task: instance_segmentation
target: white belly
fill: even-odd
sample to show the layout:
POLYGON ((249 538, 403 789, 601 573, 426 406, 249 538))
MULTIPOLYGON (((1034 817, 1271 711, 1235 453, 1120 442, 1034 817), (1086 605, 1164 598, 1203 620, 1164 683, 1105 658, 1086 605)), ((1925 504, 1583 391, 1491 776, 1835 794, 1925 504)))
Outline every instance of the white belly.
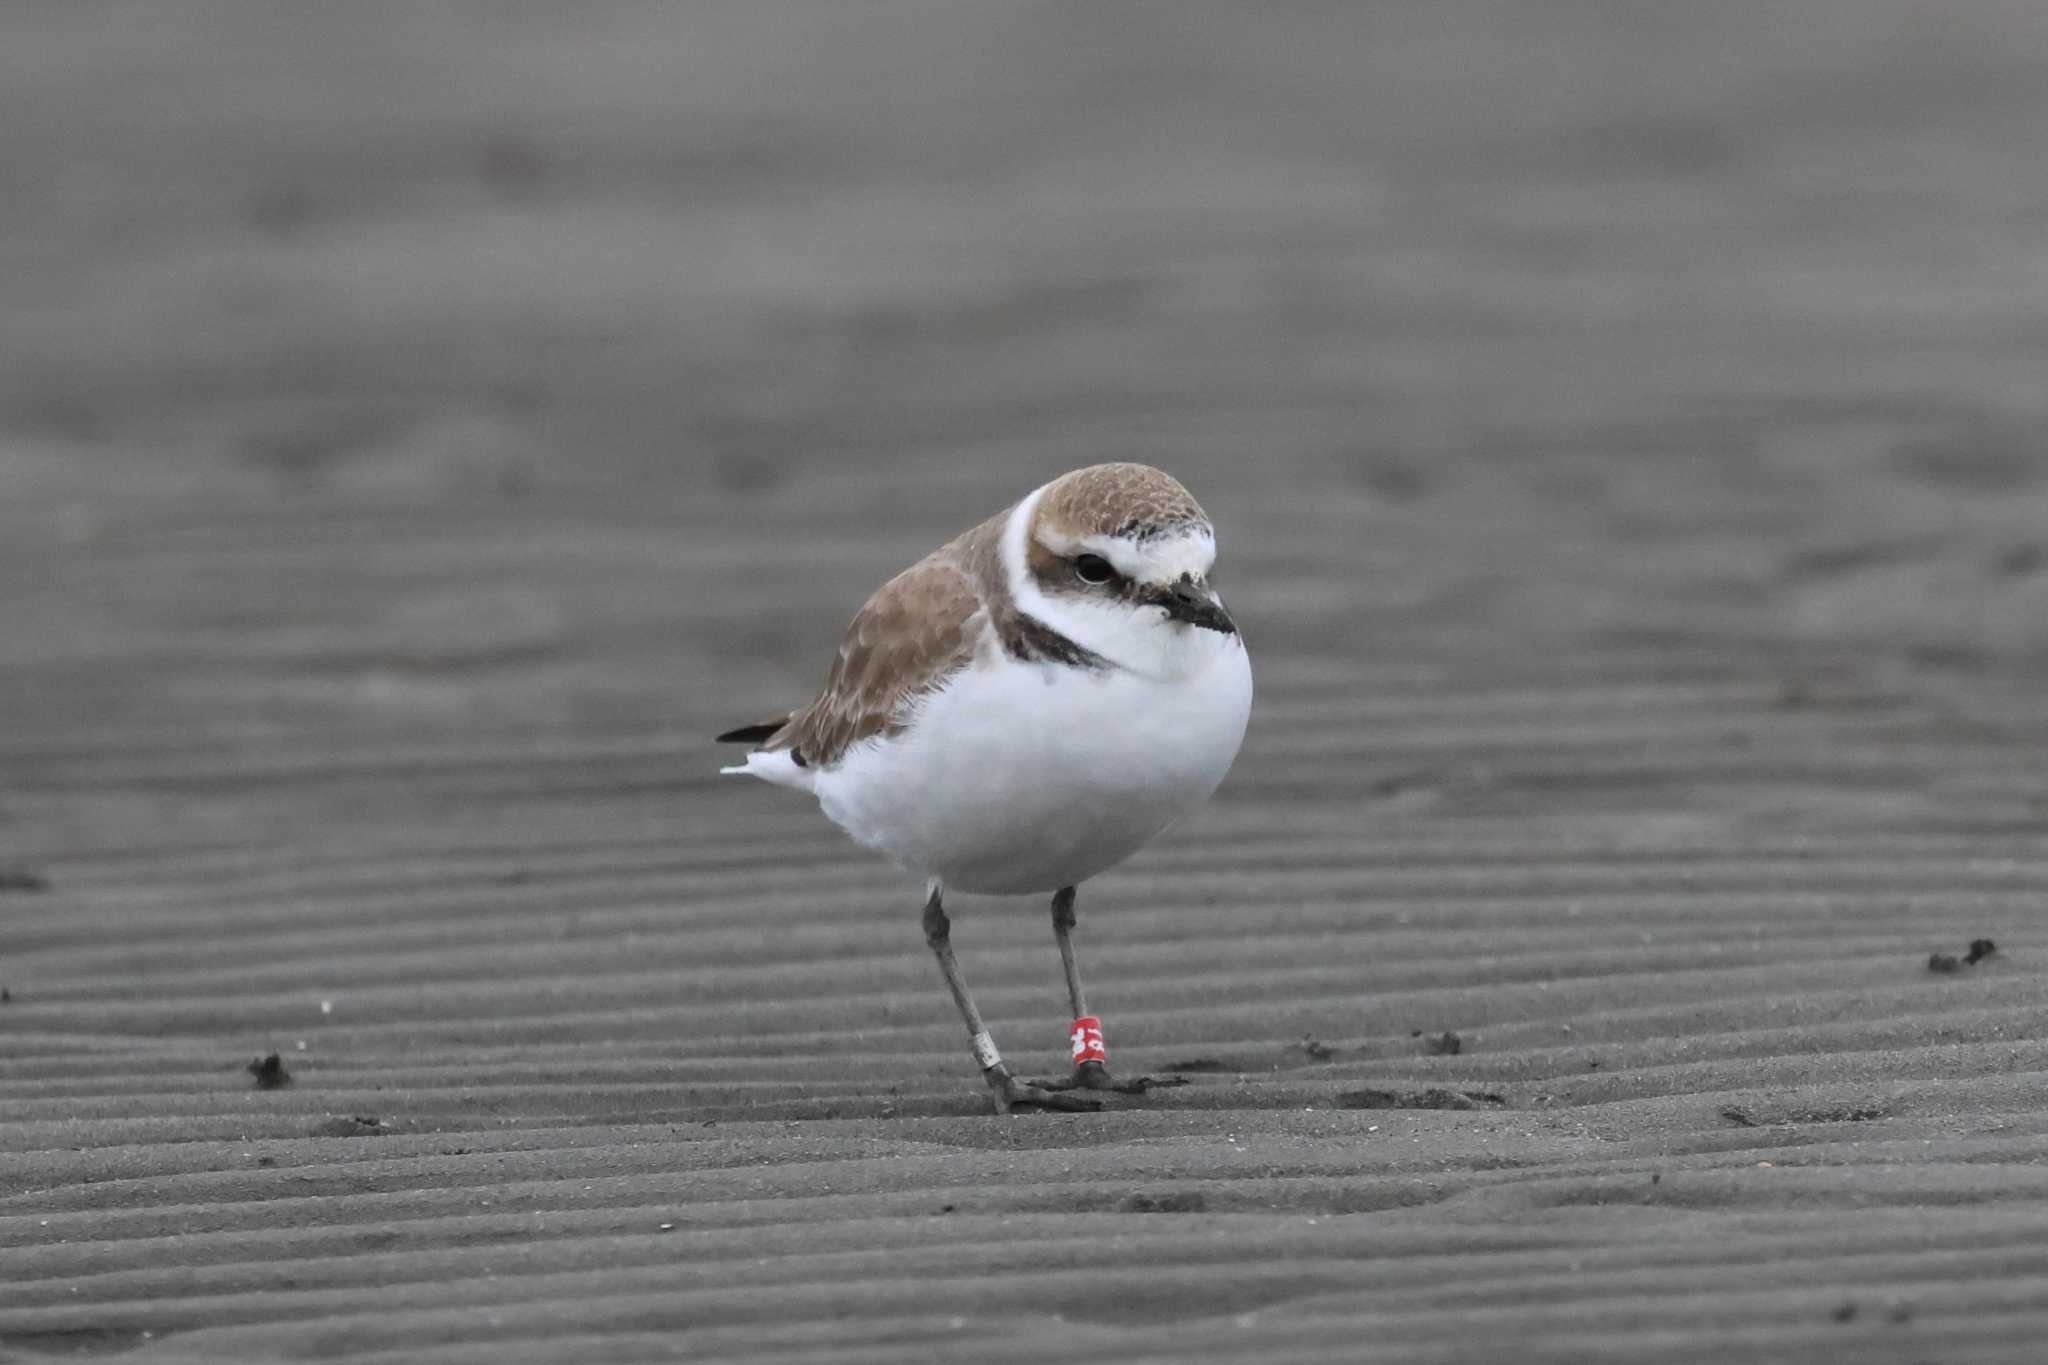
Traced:
POLYGON ((1240 638, 1207 632, 1203 665, 1173 679, 1003 660, 965 670, 926 702, 908 732, 857 747, 833 770, 817 773, 812 784, 826 814, 864 845, 886 852, 910 872, 962 891, 1001 894, 1043 892, 1078 883, 1120 862, 1212 793, 1229 769, 1245 732, 1253 688, 1248 660, 1240 638))

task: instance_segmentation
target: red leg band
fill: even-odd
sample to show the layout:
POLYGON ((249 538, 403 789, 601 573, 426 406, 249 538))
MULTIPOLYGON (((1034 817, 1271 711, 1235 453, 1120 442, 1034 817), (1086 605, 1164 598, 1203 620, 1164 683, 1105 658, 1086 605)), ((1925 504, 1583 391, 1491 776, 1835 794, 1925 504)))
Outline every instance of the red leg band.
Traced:
POLYGON ((1094 1016, 1082 1016, 1074 1020, 1070 1036, 1073 1063, 1077 1066, 1089 1062, 1105 1064, 1107 1060, 1100 1020, 1094 1016))

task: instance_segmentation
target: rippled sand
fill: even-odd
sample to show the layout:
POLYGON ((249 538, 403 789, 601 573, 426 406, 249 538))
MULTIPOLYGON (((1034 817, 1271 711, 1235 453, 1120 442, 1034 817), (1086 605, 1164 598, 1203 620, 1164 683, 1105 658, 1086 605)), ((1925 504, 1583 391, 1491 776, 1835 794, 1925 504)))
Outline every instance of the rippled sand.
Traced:
MULTIPOLYGON (((534 9, 53 5, 0 20, 0 986, 0 1360, 107 1353, 152 1360, 1942 1360, 2035 1360, 2048 1319, 2048 980, 2037 970, 2048 865, 2048 446, 2043 443, 2045 33, 2031 5, 1626 11, 1576 5, 1088 9, 899 5, 534 9), (802 698, 868 586, 1056 470, 1108 457, 1173 468, 1222 524, 1225 588, 1255 652, 1261 696, 1243 759, 1211 808, 1081 894, 1081 959, 1118 1063, 1190 1081, 1097 1115, 993 1117, 918 931, 918 897, 789 793, 715 777, 714 731, 802 698), (291 1083, 262 1088, 247 1067, 274 1052, 291 1083)), ((1052 1068, 1067 1021, 1043 905, 961 898, 954 941, 1011 1058, 1052 1068)))

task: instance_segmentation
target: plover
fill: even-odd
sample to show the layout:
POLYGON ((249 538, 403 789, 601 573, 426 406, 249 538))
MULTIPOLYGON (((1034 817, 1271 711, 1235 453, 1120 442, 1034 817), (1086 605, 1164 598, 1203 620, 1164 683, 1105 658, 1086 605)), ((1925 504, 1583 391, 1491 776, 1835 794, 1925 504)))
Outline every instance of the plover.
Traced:
POLYGON ((1000 1114, 1019 1104, 1073 1110, 1099 1107, 1091 1091, 1140 1092, 1157 1080, 1116 1080, 1108 1070, 1099 1019, 1088 1012, 1072 949, 1077 885, 1122 861, 1213 793, 1234 760, 1246 728, 1253 688, 1247 653, 1234 621, 1208 580, 1217 547, 1209 517, 1179 482, 1150 466, 1118 462, 1073 471, 1042 486, 886 582, 852 619, 820 693, 807 707, 718 737, 754 745, 744 764, 722 769, 813 792, 825 814, 860 843, 888 855, 927 887, 922 924, 1000 1114), (1011 1075, 966 987, 952 950, 943 896, 949 890, 1000 895, 1050 893, 1052 925, 1073 1010, 1071 1075, 1032 1083, 1011 1075))

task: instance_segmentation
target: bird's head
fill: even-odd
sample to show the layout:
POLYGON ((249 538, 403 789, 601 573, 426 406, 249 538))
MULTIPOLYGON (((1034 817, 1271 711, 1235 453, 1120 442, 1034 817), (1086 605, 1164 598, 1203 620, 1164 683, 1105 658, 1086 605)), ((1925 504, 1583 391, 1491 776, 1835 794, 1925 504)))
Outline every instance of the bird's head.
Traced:
POLYGON ((1126 668, 1151 675, 1171 675, 1193 667, 1217 648, 1237 646, 1237 626, 1208 580, 1217 554, 1214 530, 1205 512, 1183 486, 1162 471, 1136 463, 1094 465, 1062 476, 1029 496, 1014 515, 1005 556, 1018 605, 1076 642, 1126 668))

